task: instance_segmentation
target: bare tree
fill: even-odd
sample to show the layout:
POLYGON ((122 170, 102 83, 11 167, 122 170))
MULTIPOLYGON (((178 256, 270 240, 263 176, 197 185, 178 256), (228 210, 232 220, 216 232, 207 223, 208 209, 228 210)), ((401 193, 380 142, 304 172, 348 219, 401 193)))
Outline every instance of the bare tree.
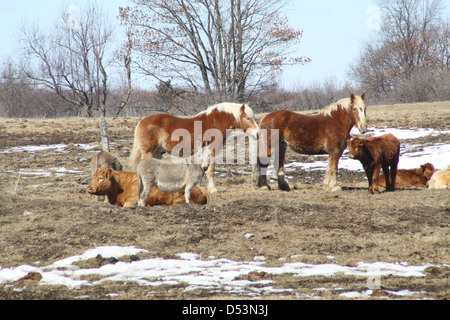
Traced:
POLYGON ((252 90, 269 79, 284 66, 290 64, 306 62, 310 59, 302 57, 288 58, 293 46, 300 42, 302 31, 289 28, 287 20, 281 12, 288 1, 272 0, 169 0, 165 1, 153 0, 132 0, 134 7, 120 8, 121 21, 132 29, 133 39, 132 45, 138 57, 136 62, 141 72, 154 78, 163 83, 170 79, 172 84, 181 86, 195 92, 205 93, 208 102, 229 100, 234 101, 245 101, 252 90))
MULTIPOLYGON (((96 110, 105 116, 109 87, 108 68, 111 62, 109 50, 113 40, 113 28, 105 22, 99 9, 92 5, 74 18, 73 12, 67 11, 63 12, 60 19, 55 23, 51 31, 40 30, 38 26, 22 26, 20 33, 20 43, 23 50, 20 65, 21 71, 26 74, 28 78, 33 80, 34 84, 51 90, 75 108, 80 116, 93 117, 96 110)), ((128 51, 123 58, 128 75, 129 85, 126 96, 121 101, 118 107, 119 113, 131 93, 131 78, 129 66, 130 62, 130 55, 128 51)))
POLYGON ((442 16, 443 5, 442 0, 377 0, 382 13, 382 22, 380 30, 375 39, 365 43, 359 59, 356 63, 351 66, 350 76, 373 96, 380 98, 385 97, 400 88, 405 89, 407 83, 413 85, 419 83, 418 78, 423 78, 427 74, 449 75, 450 69, 450 54, 449 50, 450 36, 449 22, 444 20, 442 16))

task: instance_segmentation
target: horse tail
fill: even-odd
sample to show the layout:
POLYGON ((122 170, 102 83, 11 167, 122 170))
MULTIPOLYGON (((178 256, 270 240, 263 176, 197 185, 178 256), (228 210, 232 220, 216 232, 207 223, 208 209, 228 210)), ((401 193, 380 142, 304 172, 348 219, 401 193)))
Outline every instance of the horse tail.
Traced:
POLYGON ((139 124, 136 127, 134 137, 133 147, 132 152, 130 156, 129 161, 130 166, 133 171, 136 171, 138 165, 142 157, 142 153, 140 149, 139 140, 138 141, 137 131, 139 124))

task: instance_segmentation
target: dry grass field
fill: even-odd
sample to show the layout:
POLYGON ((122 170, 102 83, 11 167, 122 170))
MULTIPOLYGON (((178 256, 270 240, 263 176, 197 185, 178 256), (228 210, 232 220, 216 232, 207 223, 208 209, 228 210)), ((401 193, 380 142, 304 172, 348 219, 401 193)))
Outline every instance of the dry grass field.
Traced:
MULTIPOLYGON (((272 190, 258 190, 250 175, 237 175, 230 173, 216 173, 217 193, 212 194, 208 205, 182 205, 173 207, 127 208, 114 207, 85 192, 90 178, 89 160, 99 149, 99 124, 97 119, 65 118, 61 119, 0 119, 0 269, 29 265, 46 265, 100 246, 131 246, 148 250, 133 259, 163 258, 176 259, 178 253, 189 252, 198 254, 201 260, 223 258, 235 261, 251 261, 263 255, 266 266, 275 267, 294 262, 355 266, 360 262, 401 263, 405 265, 430 265, 421 277, 382 276, 377 289, 369 292, 363 299, 450 299, 450 229, 449 190, 405 189, 369 196, 363 172, 339 170, 338 183, 344 190, 332 193, 323 190, 320 183, 325 171, 305 172, 299 169, 289 173, 291 184, 297 187, 290 192, 279 191, 274 182, 272 190), (52 148, 30 149, 25 146, 52 146, 52 148), (406 297, 391 292, 411 291, 406 297)), ((82 286, 75 290, 62 285, 41 285, 37 279, 0 283, 0 299, 165 299, 241 299, 225 290, 212 292, 204 289, 186 290, 186 284, 151 286, 142 286, 134 282, 104 282, 100 285, 82 286)), ((273 288, 289 290, 259 296, 266 299, 349 299, 342 292, 366 292, 368 278, 343 274, 306 276, 302 277, 289 274, 250 273, 240 277, 252 281, 271 279, 273 288)), ((367 114, 369 127, 410 128, 414 127, 448 130, 450 122, 450 102, 369 107, 367 114)), ((134 129, 140 118, 108 118, 107 122, 113 152, 125 165, 132 146, 134 129)), ((416 139, 418 144, 450 143, 449 133, 416 139)), ((250 172, 250 165, 222 165, 218 167, 250 172)), ((307 157, 288 151, 288 161, 306 161, 307 157)), ((99 261, 85 261, 79 268, 97 268, 99 261)), ((121 257, 122 261, 131 262, 130 257, 121 257)))

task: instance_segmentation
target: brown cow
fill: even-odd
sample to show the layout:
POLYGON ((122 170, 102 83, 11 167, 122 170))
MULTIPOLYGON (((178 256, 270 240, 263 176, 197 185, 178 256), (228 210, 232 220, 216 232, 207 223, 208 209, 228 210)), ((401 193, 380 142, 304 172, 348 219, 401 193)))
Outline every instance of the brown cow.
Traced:
POLYGON ((395 191, 395 180, 397 172, 397 168, 399 159, 400 143, 398 139, 390 133, 382 136, 366 140, 364 139, 356 138, 352 140, 348 139, 347 142, 349 149, 349 156, 350 158, 359 160, 362 164, 367 176, 369 184, 368 193, 379 193, 378 179, 380 171, 382 168, 386 183, 386 191, 395 191))
MULTIPOLYGON (((104 165, 97 170, 87 190, 88 193, 98 195, 106 195, 110 204, 122 207, 128 207, 137 205, 138 199, 138 185, 136 172, 116 171, 104 165)), ((166 205, 176 205, 185 203, 184 190, 171 194, 165 193, 154 187, 147 198, 146 202, 146 206, 166 205)), ((190 203, 205 204, 209 202, 209 194, 202 188, 195 186, 192 192, 190 203)))
MULTIPOLYGON (((107 168, 111 168, 114 170, 122 170, 122 165, 117 157, 106 151, 100 151, 93 156, 90 162, 90 163, 91 174, 92 178, 97 169, 106 164, 107 168)), ((99 201, 105 201, 105 197, 103 196, 98 196, 97 199, 99 201)))
MULTIPOLYGON (((410 188, 415 187, 422 188, 426 188, 428 182, 433 174, 434 174, 435 170, 434 166, 430 162, 420 166, 420 168, 412 169, 407 169, 398 170, 397 173, 395 183, 395 188, 410 188)), ((379 185, 383 187, 386 185, 384 175, 381 174, 379 177, 379 185)))
POLYGON ((447 169, 445 169, 436 171, 428 182, 427 187, 430 189, 449 189, 450 187, 450 166, 449 164, 447 169))

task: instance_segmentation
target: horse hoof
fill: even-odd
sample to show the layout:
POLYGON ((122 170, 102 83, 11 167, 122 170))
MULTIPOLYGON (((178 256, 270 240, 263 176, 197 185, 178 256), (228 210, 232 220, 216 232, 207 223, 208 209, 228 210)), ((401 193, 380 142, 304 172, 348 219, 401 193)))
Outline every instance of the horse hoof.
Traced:
POLYGON ((278 186, 280 190, 288 192, 292 190, 291 189, 290 186, 286 183, 282 183, 280 184, 279 182, 278 186))
POLYGON ((259 186, 259 190, 270 191, 271 190, 270 186, 266 185, 262 185, 264 186, 259 186))

